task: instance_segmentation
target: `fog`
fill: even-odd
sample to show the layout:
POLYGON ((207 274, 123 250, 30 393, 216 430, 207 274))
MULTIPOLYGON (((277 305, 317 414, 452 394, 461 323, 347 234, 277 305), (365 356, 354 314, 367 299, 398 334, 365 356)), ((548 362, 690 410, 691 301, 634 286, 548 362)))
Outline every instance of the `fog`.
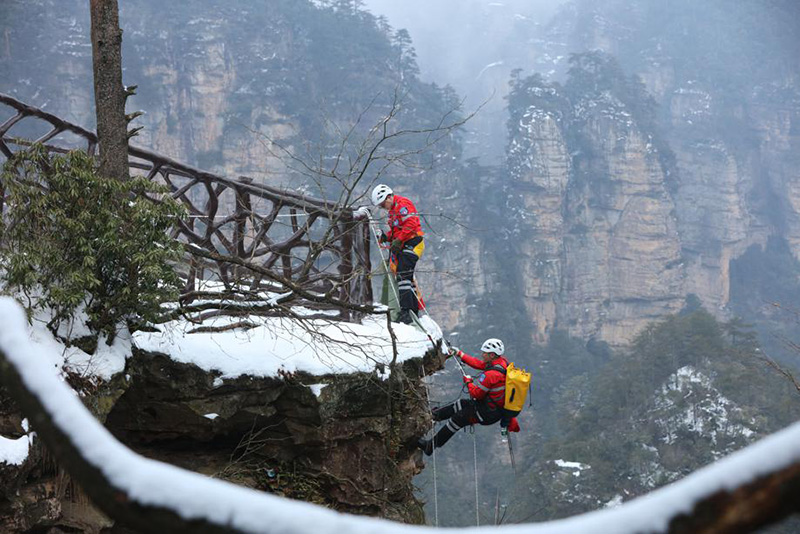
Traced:
POLYGON ((394 28, 408 30, 417 52, 422 79, 442 85, 451 84, 465 100, 465 111, 473 110, 485 102, 484 108, 472 122, 473 135, 467 139, 466 157, 478 156, 486 163, 495 163, 502 154, 505 136, 504 96, 507 92, 509 73, 517 67, 530 72, 541 51, 539 39, 564 0, 507 0, 499 1, 477 0, 366 0, 365 5, 375 16, 385 16, 394 28))

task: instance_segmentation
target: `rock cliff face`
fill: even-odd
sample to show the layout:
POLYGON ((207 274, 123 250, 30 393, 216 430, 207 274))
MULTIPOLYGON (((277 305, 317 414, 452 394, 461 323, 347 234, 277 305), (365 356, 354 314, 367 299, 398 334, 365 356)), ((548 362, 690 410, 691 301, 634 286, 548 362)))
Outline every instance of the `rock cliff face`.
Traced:
POLYGON ((647 322, 677 309, 681 303, 680 285, 682 274, 676 267, 680 262, 680 244, 677 236, 673 202, 666 190, 665 172, 646 134, 640 131, 623 108, 614 102, 601 104, 589 113, 584 131, 591 144, 585 148, 599 155, 586 163, 586 181, 577 185, 566 200, 570 229, 565 240, 566 274, 565 314, 571 323, 568 329, 582 338, 594 336, 612 343, 626 342, 647 322))
MULTIPOLYGON (((415 442, 431 426, 421 376, 442 364, 432 356, 406 361, 385 381, 373 374, 313 376, 301 373, 271 378, 242 377, 223 380, 192 365, 175 362, 163 355, 138 351, 129 360, 125 371, 107 384, 84 384, 84 401, 122 442, 145 456, 271 493, 321 504, 341 511, 384 517, 407 523, 424 523, 423 507, 413 494, 412 477, 423 468, 415 442)), ((0 524, 4 533, 20 533, 51 526, 85 532, 114 531, 113 522, 99 513, 35 439, 27 460, 20 466, 3 465, 0 474, 4 494, 0 502, 0 524)), ((0 434, 12 437, 23 434, 20 417, 11 402, 3 396, 0 434)))
POLYGON ((621 106, 596 94, 585 100, 565 88, 550 86, 538 89, 556 93, 528 95, 528 105, 511 118, 508 169, 511 182, 523 198, 513 206, 524 214, 518 239, 522 261, 516 267, 526 281, 525 306, 535 325, 534 339, 545 339, 548 329, 563 328, 581 337, 596 336, 615 345, 625 345, 646 322, 676 310, 684 296, 694 294, 721 319, 728 319, 731 294, 730 265, 752 245, 763 247, 770 237, 788 242, 796 258, 800 252, 797 239, 797 153, 799 112, 795 69, 790 52, 796 44, 778 21, 794 7, 753 8, 754 34, 772 27, 775 35, 762 36, 770 49, 759 52, 731 32, 740 13, 729 12, 722 4, 695 5, 608 1, 568 3, 550 26, 543 58, 564 57, 555 67, 542 60, 536 67, 558 79, 575 65, 567 61, 570 51, 595 50, 616 58, 627 73, 639 76, 659 107, 651 117, 640 116, 628 100, 621 106), (717 20, 713 25, 686 20, 681 12, 696 9, 705 14, 696 20, 717 20), (745 64, 759 76, 743 76, 745 64), (570 101, 553 108, 557 96, 570 101), (695 52, 687 55, 685 41, 691 42, 695 52), (706 37, 712 26, 715 38, 706 37))
POLYGON ((674 201, 667 188, 667 173, 650 134, 640 128, 628 107, 608 91, 595 95, 582 95, 571 99, 547 84, 527 88, 533 101, 540 101, 519 111, 521 117, 513 132, 509 157, 514 186, 519 193, 517 203, 521 260, 518 264, 526 287, 525 306, 535 323, 534 340, 544 342, 553 328, 561 328, 580 338, 596 337, 614 344, 625 344, 647 322, 678 309, 682 301, 681 247, 674 201), (541 97, 559 100, 556 106, 547 106, 541 97))
POLYGON ((705 304, 724 316, 730 297, 729 265, 731 261, 740 255, 752 244, 763 244, 770 229, 768 224, 758 212, 760 207, 753 202, 753 194, 770 186, 763 179, 755 150, 735 151, 719 138, 699 138, 693 130, 704 122, 709 120, 711 95, 706 92, 689 88, 675 90, 671 98, 670 119, 674 130, 670 137, 670 144, 676 156, 677 169, 681 178, 676 194, 676 212, 685 260, 686 282, 684 292, 697 294, 705 304))
MULTIPOLYGON (((525 284, 525 306, 535 325, 535 340, 543 341, 551 328, 562 328, 579 337, 597 337, 614 345, 625 345, 648 322, 680 309, 684 295, 695 294, 722 318, 726 318, 730 295, 730 263, 753 245, 763 245, 771 235, 788 240, 796 256, 796 189, 800 176, 788 163, 798 135, 789 135, 790 118, 781 122, 775 111, 760 107, 754 146, 733 148, 725 139, 697 135, 712 96, 699 90, 674 90, 669 111, 672 128, 666 144, 658 145, 650 134, 644 132, 630 108, 610 96, 568 103, 568 114, 539 103, 527 107, 513 130, 509 153, 510 173, 518 195, 521 261, 517 264, 525 284), (674 154, 674 164, 666 164, 659 154, 674 154)), ((785 113, 797 120, 798 109, 785 113)))

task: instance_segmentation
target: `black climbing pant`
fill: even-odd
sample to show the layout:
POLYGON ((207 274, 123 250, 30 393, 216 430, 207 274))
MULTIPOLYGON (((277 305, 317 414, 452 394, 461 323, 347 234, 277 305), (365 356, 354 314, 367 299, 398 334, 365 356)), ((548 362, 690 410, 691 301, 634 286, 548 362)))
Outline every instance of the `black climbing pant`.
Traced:
POLYGON ((419 306, 416 294, 416 288, 414 282, 414 271, 421 252, 420 244, 424 241, 422 236, 416 236, 404 243, 402 249, 396 254, 397 266, 397 275, 396 277, 399 295, 399 305, 401 309, 401 313, 409 311, 418 312, 419 306))
POLYGON ((474 424, 491 425, 501 420, 504 412, 500 409, 491 409, 485 400, 461 399, 453 403, 434 409, 432 414, 435 421, 442 421, 447 420, 446 424, 436 433, 433 442, 434 447, 438 448, 443 446, 456 432, 465 426, 474 424))

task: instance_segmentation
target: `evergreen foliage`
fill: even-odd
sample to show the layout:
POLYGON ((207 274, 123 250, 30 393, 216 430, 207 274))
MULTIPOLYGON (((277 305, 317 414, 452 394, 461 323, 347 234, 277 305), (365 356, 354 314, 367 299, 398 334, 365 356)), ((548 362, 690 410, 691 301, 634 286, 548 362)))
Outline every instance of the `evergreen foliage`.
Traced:
POLYGON ((652 133, 656 128, 656 116, 657 104, 637 75, 627 75, 613 56, 597 51, 570 55, 568 77, 564 89, 569 98, 575 103, 583 99, 599 99, 605 94, 612 95, 619 100, 634 117, 640 129, 646 133, 652 133))
POLYGON ((586 129, 587 120, 604 110, 611 116, 630 116, 645 139, 649 139, 655 148, 658 159, 668 178, 673 179, 677 174, 675 156, 661 133, 658 118, 658 105, 637 75, 626 75, 614 56, 598 51, 571 54, 567 79, 563 86, 556 82, 548 82, 538 73, 521 79, 519 70, 512 72, 510 93, 507 98, 509 113, 508 127, 511 143, 508 155, 509 170, 513 177, 516 169, 525 164, 527 153, 519 147, 531 143, 523 126, 525 116, 540 112, 552 116, 561 124, 568 147, 573 157, 573 170, 578 178, 583 178, 598 186, 596 177, 604 175, 603 171, 593 168, 597 163, 586 129))
POLYGON ((800 338, 800 326, 796 319, 796 304, 800 299, 800 263, 794 256, 786 240, 778 237, 771 237, 764 246, 754 245, 738 258, 732 261, 730 269, 731 303, 732 310, 745 321, 753 323, 759 334, 759 340, 765 352, 773 358, 797 369, 800 365, 797 351, 786 341, 796 343, 800 338))
POLYGON ((530 509, 540 509, 539 517, 550 519, 595 509, 619 496, 626 500, 684 476, 705 465, 800 418, 800 398, 791 383, 775 373, 759 359, 754 337, 747 324, 738 319, 722 325, 701 307, 686 311, 650 325, 637 337, 629 353, 612 353, 606 363, 585 374, 563 375, 566 379, 554 394, 552 407, 539 404, 539 409, 551 412, 559 423, 551 437, 537 452, 538 461, 520 484, 532 488, 530 509), (553 463, 557 458, 586 465, 578 478, 565 472, 553 463))
POLYGON ((184 215, 184 208, 165 193, 163 188, 140 177, 122 181, 98 176, 93 159, 81 150, 62 155, 52 155, 40 144, 30 150, 18 152, 5 163, 2 174, 2 184, 7 193, 7 216, 3 230, 4 279, 9 289, 20 291, 27 297, 30 311, 36 308, 52 310, 51 328, 55 329, 72 314, 84 309, 88 317, 88 326, 97 334, 105 334, 108 344, 112 342, 121 321, 138 322, 155 320, 159 315, 162 303, 176 300, 181 283, 171 264, 180 256, 181 246, 166 233, 177 218, 184 215))

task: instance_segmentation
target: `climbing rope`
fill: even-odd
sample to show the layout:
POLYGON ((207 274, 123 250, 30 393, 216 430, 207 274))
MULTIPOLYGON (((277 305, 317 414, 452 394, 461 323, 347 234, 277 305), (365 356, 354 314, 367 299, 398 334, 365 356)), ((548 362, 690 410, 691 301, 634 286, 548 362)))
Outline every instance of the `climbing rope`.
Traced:
MULTIPOLYGON (((368 219, 368 224, 377 247, 387 278, 387 282, 391 287, 398 305, 400 301, 398 290, 390 277, 390 271, 388 263, 384 256, 380 242, 375 227, 375 222, 370 212, 368 219)), ((436 462, 435 431, 435 421, 431 418, 431 428, 434 445, 432 453, 433 475, 434 509, 434 526, 439 527, 438 504, 438 478, 436 462)), ((421 370, 422 378, 425 389, 427 407, 430 414, 431 410, 430 387, 434 381, 433 376, 431 376, 431 384, 425 381, 424 370, 421 370)), ((417 320, 417 324, 423 329, 434 347, 436 346, 432 338, 417 320)))
POLYGON ((391 280, 389 265, 383 254, 383 253, 379 238, 375 229, 376 224, 371 214, 368 217, 368 223, 373 237, 378 248, 378 252, 380 256, 382 264, 385 270, 387 278, 387 281, 391 287, 398 304, 400 301, 399 294, 397 289, 391 280))
MULTIPOLYGON (((370 212, 368 219, 368 223, 379 252, 381 259, 387 278, 387 282, 391 287, 396 301, 399 306, 400 298, 396 284, 391 276, 391 272, 388 261, 384 256, 382 251, 383 249, 376 231, 374 227, 380 224, 375 222, 370 212)), ((417 292, 417 299, 422 307, 418 310, 416 314, 411 314, 412 320, 419 329, 426 333, 431 342, 435 347, 435 344, 427 329, 421 323, 419 317, 421 311, 430 317, 425 307, 421 298, 421 293, 415 276, 413 281, 417 292)))
POLYGON ((473 439, 474 467, 475 479, 475 504, 476 522, 476 526, 480 526, 479 511, 479 498, 478 475, 477 450, 477 443, 475 431, 474 426, 470 426, 473 439))
MULTIPOLYGON (((434 523, 437 528, 439 526, 438 509, 438 490, 437 483, 438 479, 437 475, 436 458, 435 435, 435 421, 431 417, 431 424, 432 438, 434 441, 434 445, 432 453, 433 475, 434 506, 434 523)), ((427 382, 423 382, 425 386, 428 410, 431 411, 430 392, 430 388, 433 384, 434 377, 431 374, 431 382, 430 387, 427 382)))

